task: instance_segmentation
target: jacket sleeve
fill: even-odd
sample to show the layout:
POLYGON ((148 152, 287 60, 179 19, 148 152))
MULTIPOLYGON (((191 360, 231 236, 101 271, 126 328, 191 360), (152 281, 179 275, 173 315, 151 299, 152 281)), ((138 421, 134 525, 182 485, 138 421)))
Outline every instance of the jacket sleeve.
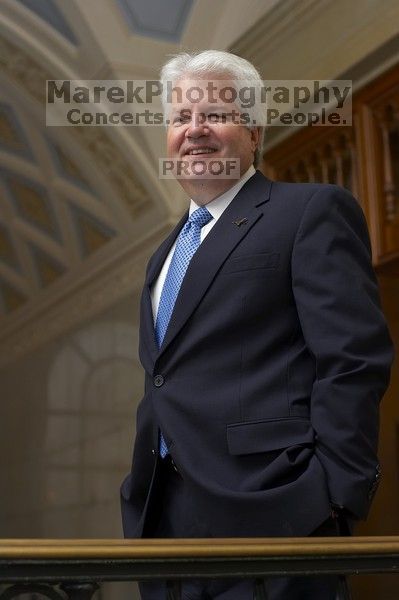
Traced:
POLYGON ((345 508, 357 518, 365 518, 380 477, 377 455, 379 420, 379 403, 389 383, 389 376, 393 355, 391 342, 380 304, 377 281, 372 267, 370 245, 366 222, 362 210, 350 193, 336 186, 322 186, 311 197, 302 216, 293 247, 292 260, 292 283, 298 314, 307 346, 314 357, 316 365, 316 374, 311 397, 311 420, 316 436, 316 454, 325 471, 332 503, 345 508))

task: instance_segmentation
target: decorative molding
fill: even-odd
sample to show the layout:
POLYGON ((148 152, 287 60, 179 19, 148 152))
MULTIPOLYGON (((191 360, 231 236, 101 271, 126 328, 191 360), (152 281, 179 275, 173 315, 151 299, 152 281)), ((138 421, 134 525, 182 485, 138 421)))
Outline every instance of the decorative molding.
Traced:
POLYGON ((62 13, 54 2, 53 0, 18 0, 24 7, 47 24, 50 28, 55 30, 69 40, 72 44, 77 45, 77 40, 75 35, 62 13))
POLYGON ((16 80, 35 99, 44 107, 46 99, 45 92, 45 81, 52 78, 50 73, 37 63, 28 55, 15 45, 2 37, 0 40, 0 68, 12 79, 16 80))
POLYGON ((255 25, 233 44, 230 46, 229 51, 245 58, 256 65, 261 66, 265 56, 267 56, 271 53, 279 46, 284 45, 295 30, 303 29, 306 24, 313 19, 317 13, 325 9, 327 5, 331 3, 331 0, 290 0, 286 0, 276 4, 271 11, 265 14, 255 25))
POLYGON ((36 310, 15 327, 9 327, 6 332, 2 331, 0 339, 0 369, 15 360, 63 334, 87 320, 101 313, 126 296, 138 291, 144 276, 144 267, 148 257, 170 230, 172 224, 166 224, 146 238, 117 254, 113 258, 112 262, 102 267, 90 279, 76 281, 74 285, 69 287, 68 294, 64 291, 41 306, 40 311, 36 310))
MULTIPOLYGON (((120 151, 118 147, 102 129, 97 127, 70 127, 69 131, 82 143, 95 162, 106 176, 128 209, 133 218, 137 218, 151 206, 152 200, 146 190, 134 176, 131 165, 120 151)), ((54 77, 19 48, 4 38, 0 38, 0 66, 9 77, 15 80, 38 101, 44 108, 46 99, 45 92, 45 81, 54 77)))
POLYGON ((132 217, 136 218, 143 213, 147 211, 152 202, 151 198, 139 181, 132 175, 132 168, 118 148, 116 144, 98 127, 70 127, 93 157, 95 161, 109 180, 128 209, 132 217))

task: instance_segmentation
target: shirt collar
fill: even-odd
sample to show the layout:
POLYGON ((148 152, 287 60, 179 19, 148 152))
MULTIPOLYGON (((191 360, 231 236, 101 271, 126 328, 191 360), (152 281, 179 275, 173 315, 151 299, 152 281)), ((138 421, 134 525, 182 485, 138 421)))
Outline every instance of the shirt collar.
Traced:
MULTIPOLYGON (((213 200, 205 205, 215 220, 219 218, 223 212, 227 207, 243 186, 256 172, 255 168, 252 164, 244 175, 240 179, 235 185, 213 200)), ((189 212, 189 216, 199 207, 191 198, 189 212)))

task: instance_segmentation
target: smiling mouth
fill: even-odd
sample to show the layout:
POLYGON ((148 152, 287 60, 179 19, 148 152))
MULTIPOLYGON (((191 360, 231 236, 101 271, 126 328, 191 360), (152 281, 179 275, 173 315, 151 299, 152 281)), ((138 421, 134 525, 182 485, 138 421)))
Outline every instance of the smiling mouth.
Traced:
POLYGON ((213 148, 207 147, 197 147, 199 148, 194 148, 185 153, 186 156, 195 156, 215 153, 217 150, 213 148))

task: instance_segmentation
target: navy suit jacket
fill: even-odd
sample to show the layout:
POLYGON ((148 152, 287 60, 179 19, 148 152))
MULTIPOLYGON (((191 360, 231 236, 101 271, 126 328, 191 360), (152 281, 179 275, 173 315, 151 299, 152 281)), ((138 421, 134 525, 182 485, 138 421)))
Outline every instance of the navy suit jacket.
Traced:
POLYGON ((201 507, 202 536, 305 536, 329 516, 331 503, 343 506, 357 518, 365 518, 379 479, 377 451, 379 402, 387 386, 392 358, 392 347, 379 300, 378 288, 372 267, 368 231, 362 210, 350 193, 334 185, 294 184, 271 182, 258 171, 239 192, 202 243, 188 266, 161 349, 156 346, 149 290, 187 217, 187 212, 149 261, 141 303, 140 358, 145 371, 145 394, 138 407, 136 436, 132 469, 120 488, 125 537, 141 537, 149 506, 156 496, 159 430, 163 431, 170 453, 184 479, 193 509, 201 507))

